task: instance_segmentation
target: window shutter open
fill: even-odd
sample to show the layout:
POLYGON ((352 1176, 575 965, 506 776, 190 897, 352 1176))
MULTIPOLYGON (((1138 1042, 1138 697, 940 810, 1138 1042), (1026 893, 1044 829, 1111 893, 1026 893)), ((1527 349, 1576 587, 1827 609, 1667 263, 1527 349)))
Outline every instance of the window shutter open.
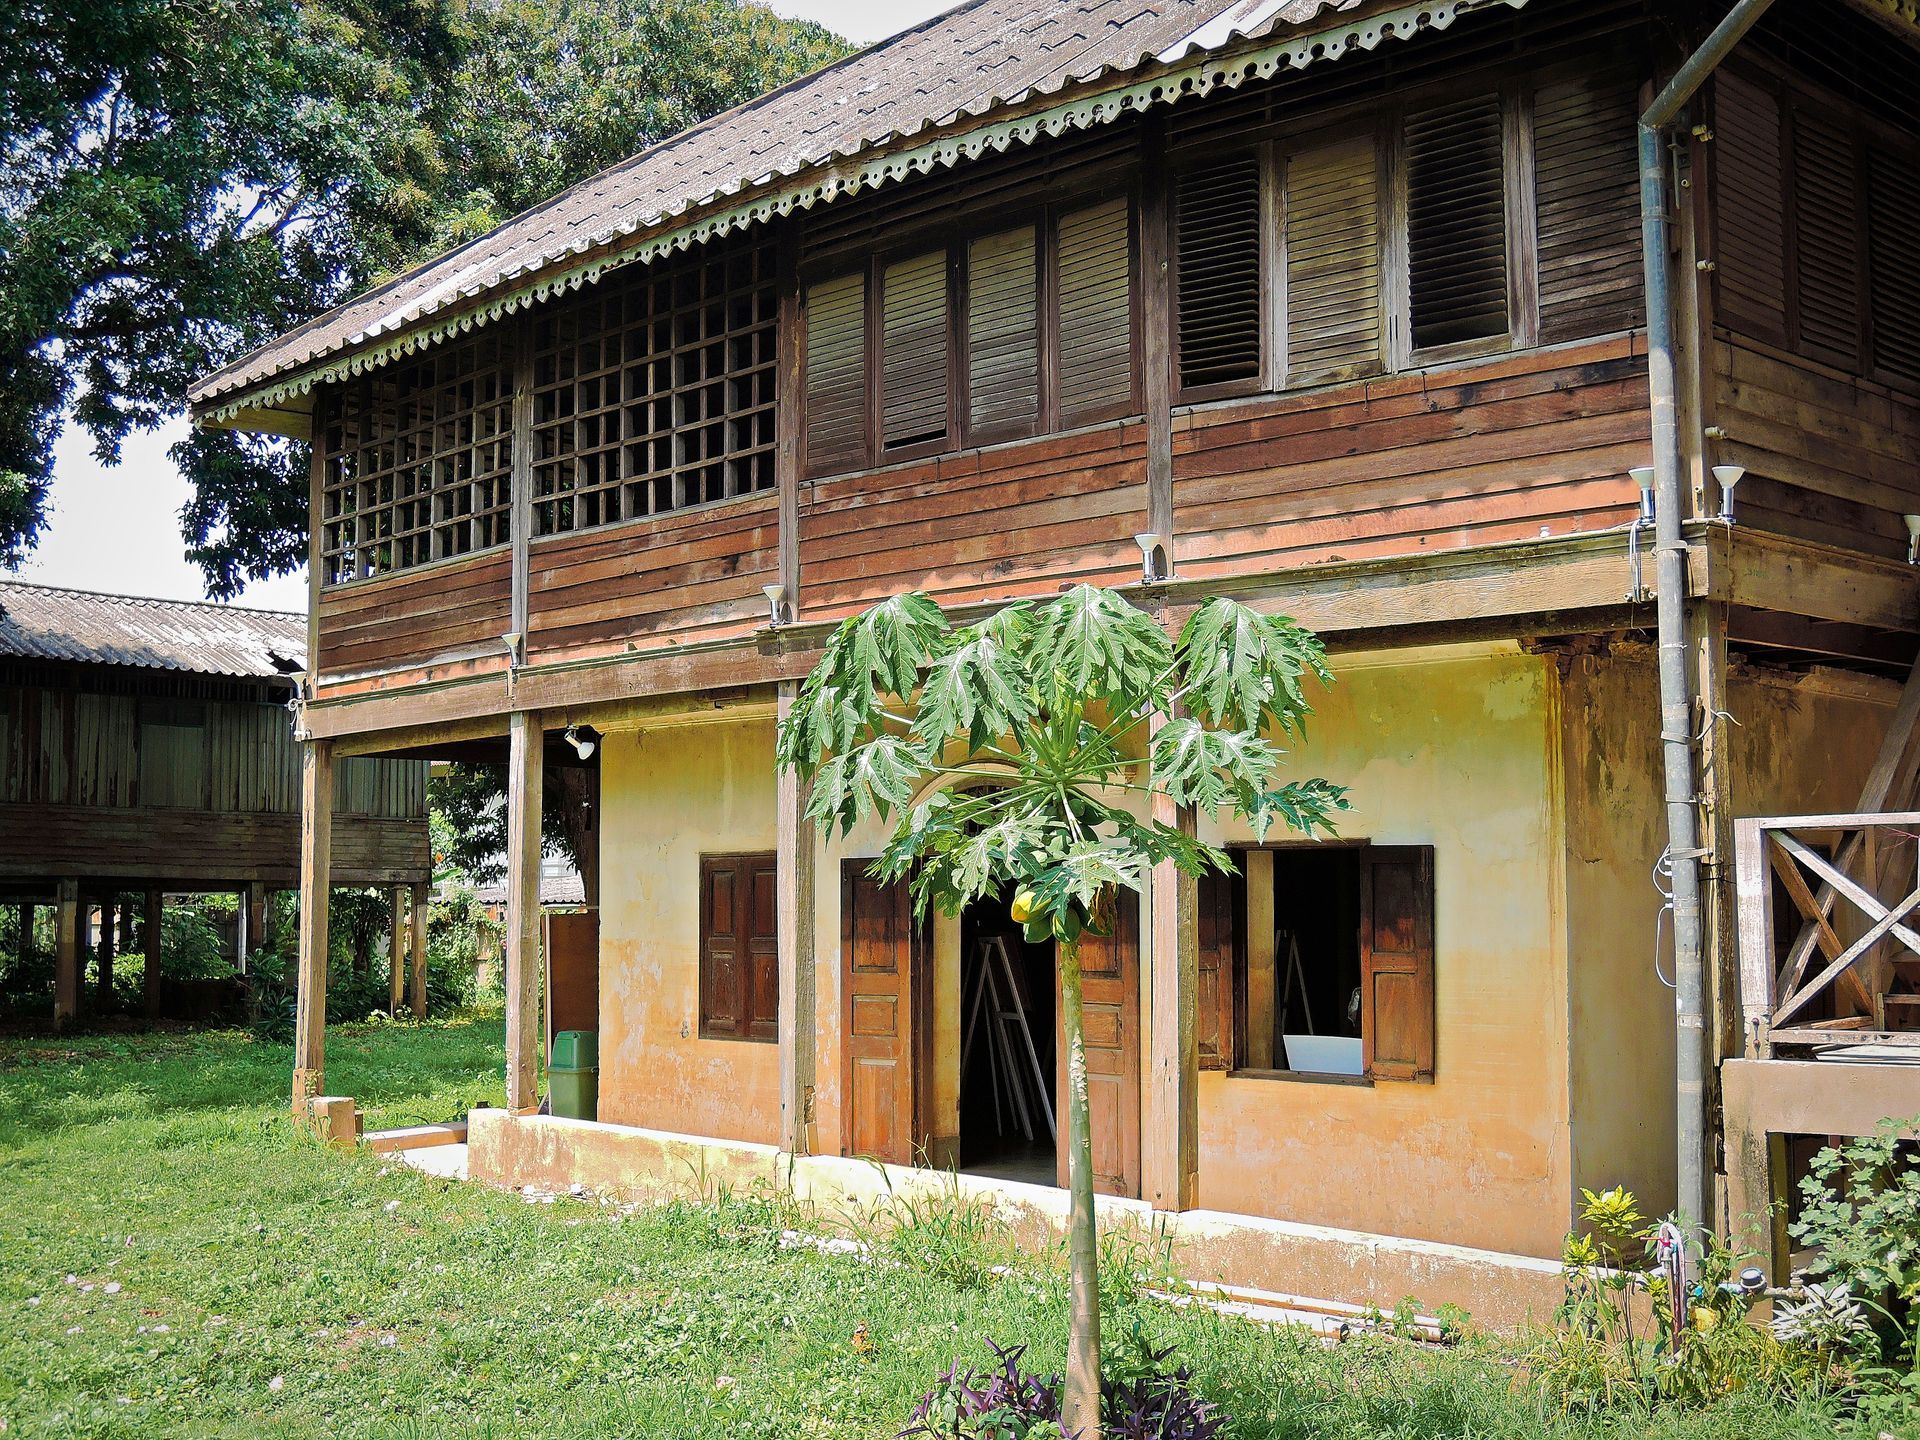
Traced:
POLYGON ((946 252, 933 251, 886 266, 882 279, 882 449, 895 449, 941 440, 947 435, 949 396, 949 307, 946 252))
POLYGON ((1060 216, 1057 229, 1057 283, 1058 383, 1061 420, 1064 425, 1084 424, 1128 414, 1134 410, 1129 202, 1123 198, 1060 216))
POLYGON ((1643 322, 1637 151, 1636 87, 1630 76, 1618 70, 1609 75, 1576 79, 1539 88, 1534 102, 1534 133, 1540 339, 1548 343, 1625 330, 1643 322))
POLYGON ((1920 381, 1920 177, 1910 159, 1877 150, 1870 158, 1868 226, 1873 355, 1875 370, 1911 381, 1920 381))
POLYGON ((866 276, 857 273, 810 285, 806 293, 806 438, 808 474, 824 475, 862 468, 867 457, 866 276))
POLYGON ((1714 79, 1714 150, 1717 306, 1720 318, 1738 332, 1787 344, 1785 190, 1779 101, 1771 92, 1724 72, 1714 79))
POLYGON ((968 439, 972 440, 1032 434, 1039 415, 1039 333, 1036 231, 1029 226, 974 240, 968 248, 967 293, 968 439))
POLYGON ((1363 1054, 1366 1073, 1376 1079, 1432 1081, 1435 1061, 1434 894, 1432 846, 1384 847, 1367 847, 1361 862, 1361 973, 1363 1054))
POLYGON ((1177 273, 1179 383, 1184 390, 1257 379, 1261 370, 1261 168, 1257 158, 1250 157, 1180 176, 1176 188, 1175 242, 1177 273))
POLYGON ((1500 100, 1490 96, 1413 113, 1406 121, 1407 223, 1412 345, 1417 349, 1506 335, 1509 329, 1503 126, 1500 100))
POLYGON ((1197 881, 1197 944, 1196 1037, 1200 1069, 1231 1070, 1234 1065, 1234 977, 1238 940, 1236 875, 1210 871, 1197 881))
POLYGON ((1296 154, 1287 162, 1285 222, 1287 365, 1289 385, 1370 373, 1381 366, 1383 330, 1377 149, 1371 137, 1296 154))
POLYGON ((772 856, 758 856, 746 863, 750 901, 742 916, 746 928, 743 941, 750 968, 751 982, 745 1032, 753 1039, 773 1041, 778 1037, 778 974, 776 862, 772 856))
POLYGON ((1860 275, 1859 239, 1862 217, 1858 191, 1859 171, 1853 138, 1846 128, 1807 112, 1795 113, 1793 159, 1795 246, 1800 348, 1814 357, 1849 368, 1859 361, 1860 275))

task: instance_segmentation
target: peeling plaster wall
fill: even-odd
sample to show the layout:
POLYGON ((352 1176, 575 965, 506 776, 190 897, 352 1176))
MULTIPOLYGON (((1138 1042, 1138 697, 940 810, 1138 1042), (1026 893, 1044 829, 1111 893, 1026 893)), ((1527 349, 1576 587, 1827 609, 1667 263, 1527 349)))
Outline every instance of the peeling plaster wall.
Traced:
MULTIPOLYGON (((1204 1207, 1539 1256, 1556 1256, 1568 1221, 1571 1191, 1561 841, 1558 687, 1552 662, 1505 645, 1337 658, 1334 691, 1317 695, 1307 742, 1293 749, 1292 775, 1321 775, 1350 787, 1353 810, 1340 821, 1343 836, 1435 847, 1436 1075, 1432 1085, 1384 1082, 1368 1087, 1202 1073, 1200 1095, 1200 1203, 1204 1207)), ((1209 839, 1251 838, 1202 822, 1209 839)))

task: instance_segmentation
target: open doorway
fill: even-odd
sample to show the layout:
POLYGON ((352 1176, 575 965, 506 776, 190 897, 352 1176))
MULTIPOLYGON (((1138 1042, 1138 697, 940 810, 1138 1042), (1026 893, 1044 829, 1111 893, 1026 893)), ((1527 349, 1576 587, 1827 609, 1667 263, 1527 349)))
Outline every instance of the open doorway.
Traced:
POLYGON ((960 1000, 959 1167, 969 1173, 1040 1184, 1055 1184, 1057 1171, 1055 1069, 1056 985, 1054 943, 1028 944, 1009 914, 1009 896, 977 900, 963 911, 960 928, 960 1000))

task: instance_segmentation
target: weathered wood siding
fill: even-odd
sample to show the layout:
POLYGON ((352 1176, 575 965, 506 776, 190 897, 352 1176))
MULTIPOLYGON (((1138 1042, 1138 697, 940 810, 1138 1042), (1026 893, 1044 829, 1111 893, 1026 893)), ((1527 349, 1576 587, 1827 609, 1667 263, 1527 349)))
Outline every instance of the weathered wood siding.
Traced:
POLYGON ((1329 560, 1374 558, 1615 526, 1633 517, 1638 493, 1625 471, 1647 458, 1649 431, 1644 357, 1633 336, 1520 354, 1436 374, 1410 374, 1197 408, 1177 417, 1174 441, 1177 566, 1185 578, 1250 574, 1329 560))
POLYGON ((800 523, 804 618, 820 619, 844 615, 905 589, 924 588, 944 602, 958 603, 1050 594, 1067 582, 1114 583, 1138 576, 1140 560, 1132 536, 1146 528, 1145 429, 1139 421, 1123 421, 1075 432, 969 451, 818 481, 803 490, 800 523))
POLYGON ((319 605, 320 683, 322 690, 376 672, 462 663, 504 668, 505 653, 499 637, 511 628, 512 551, 498 548, 478 556, 321 590, 319 605))

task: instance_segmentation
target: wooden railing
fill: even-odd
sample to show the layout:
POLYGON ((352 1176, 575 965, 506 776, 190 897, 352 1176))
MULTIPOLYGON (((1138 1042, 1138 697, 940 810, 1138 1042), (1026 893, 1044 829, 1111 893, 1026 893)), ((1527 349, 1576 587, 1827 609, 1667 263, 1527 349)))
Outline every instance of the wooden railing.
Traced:
POLYGON ((1744 1029, 1748 1056, 1767 1059, 1777 1047, 1867 1043, 1920 1047, 1920 811, 1743 819, 1736 822, 1738 931, 1744 1029))

